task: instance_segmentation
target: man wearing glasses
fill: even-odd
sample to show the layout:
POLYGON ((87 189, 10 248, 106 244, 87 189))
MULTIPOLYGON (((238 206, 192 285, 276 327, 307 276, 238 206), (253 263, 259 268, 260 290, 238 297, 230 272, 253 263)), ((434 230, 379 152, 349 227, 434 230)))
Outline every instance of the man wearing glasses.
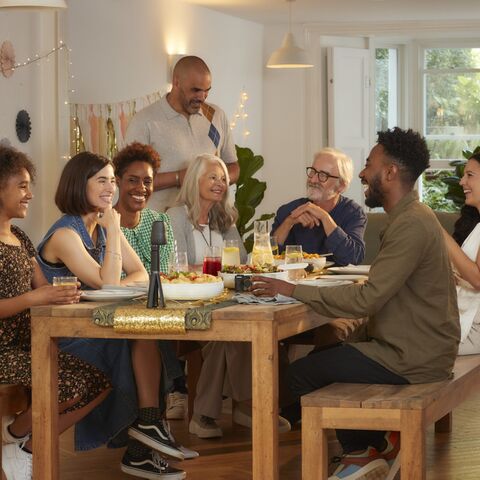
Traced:
POLYGON ((286 245, 301 245, 304 252, 322 254, 333 253, 332 259, 337 265, 358 264, 363 260, 365 253, 365 245, 363 239, 366 222, 366 216, 361 206, 341 194, 349 187, 353 174, 353 166, 351 158, 342 152, 332 148, 325 148, 315 154, 312 166, 306 169, 307 179, 307 197, 294 200, 280 207, 277 212, 272 229, 281 250, 286 245))

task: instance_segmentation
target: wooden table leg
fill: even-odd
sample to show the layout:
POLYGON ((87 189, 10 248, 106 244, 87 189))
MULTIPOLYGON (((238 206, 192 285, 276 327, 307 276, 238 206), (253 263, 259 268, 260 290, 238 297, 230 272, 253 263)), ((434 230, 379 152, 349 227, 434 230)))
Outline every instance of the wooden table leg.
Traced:
POLYGON ((252 325, 252 363, 253 417, 252 440, 253 480, 278 480, 279 476, 278 451, 278 354, 277 327, 272 323, 264 321, 252 325))
POLYGON ((322 428, 322 409, 310 407, 308 408, 302 408, 302 424, 308 428, 302 428, 302 480, 325 480, 328 476, 328 442, 327 429, 322 428))
POLYGON ((403 411, 401 414, 401 435, 400 439, 401 443, 401 468, 400 473, 402 480, 426 480, 426 450, 425 427, 423 412, 418 410, 411 411, 403 411))
POLYGON ((33 478, 38 479, 58 480, 59 476, 58 467, 59 462, 58 445, 58 381, 57 346, 56 339, 50 337, 48 330, 48 318, 41 318, 37 319, 32 318, 32 428, 33 450, 33 478))

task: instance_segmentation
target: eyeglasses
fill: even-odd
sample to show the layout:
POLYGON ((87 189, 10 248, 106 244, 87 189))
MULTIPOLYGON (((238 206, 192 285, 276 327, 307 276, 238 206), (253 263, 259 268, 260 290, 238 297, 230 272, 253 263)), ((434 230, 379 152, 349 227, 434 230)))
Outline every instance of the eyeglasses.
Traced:
POLYGON ((332 175, 322 170, 318 171, 315 168, 311 167, 307 167, 306 169, 306 173, 309 178, 314 178, 316 174, 317 175, 318 181, 322 183, 323 183, 327 182, 329 178, 333 178, 338 179, 341 177, 332 175))

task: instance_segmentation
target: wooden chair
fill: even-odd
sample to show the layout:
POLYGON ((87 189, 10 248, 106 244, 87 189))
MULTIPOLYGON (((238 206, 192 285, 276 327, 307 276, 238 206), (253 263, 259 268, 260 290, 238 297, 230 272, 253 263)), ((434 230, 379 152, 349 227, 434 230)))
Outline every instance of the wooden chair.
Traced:
MULTIPOLYGON (((6 384, 0 384, 0 431, 3 427, 2 422, 3 416, 12 415, 20 411, 27 409, 29 404, 29 394, 28 389, 20 385, 6 384)), ((0 449, 0 465, 2 465, 2 453, 0 449)), ((2 469, 2 480, 6 480, 5 476, 2 469)))

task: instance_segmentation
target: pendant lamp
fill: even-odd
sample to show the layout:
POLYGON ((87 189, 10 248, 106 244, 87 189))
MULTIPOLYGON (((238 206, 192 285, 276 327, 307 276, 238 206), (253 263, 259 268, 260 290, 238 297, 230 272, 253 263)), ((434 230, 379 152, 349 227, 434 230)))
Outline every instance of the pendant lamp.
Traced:
POLYGON ((289 4, 289 29, 284 38, 281 47, 272 53, 267 63, 267 68, 309 68, 314 66, 309 60, 307 53, 304 50, 297 46, 292 32, 291 31, 291 5, 294 0, 286 0, 289 4))
POLYGON ((0 8, 33 9, 42 9, 46 8, 53 9, 63 9, 67 8, 65 0, 0 0, 0 8))

